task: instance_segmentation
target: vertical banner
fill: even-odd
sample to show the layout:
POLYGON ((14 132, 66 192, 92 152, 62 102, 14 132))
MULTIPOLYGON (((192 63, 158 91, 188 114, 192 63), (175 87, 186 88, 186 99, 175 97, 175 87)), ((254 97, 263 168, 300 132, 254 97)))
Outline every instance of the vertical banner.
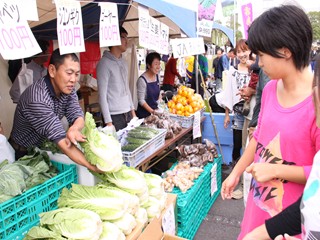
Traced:
POLYGON ((202 36, 211 37, 211 35, 213 23, 215 13, 216 3, 217 0, 198 0, 198 16, 197 31, 199 36, 202 36))
POLYGON ((160 40, 159 53, 164 54, 169 54, 169 27, 163 23, 161 23, 160 40))
POLYGON ((247 39, 248 37, 248 31, 250 24, 251 26, 253 16, 252 13, 252 3, 247 3, 249 4, 242 5, 241 8, 243 22, 245 38, 247 39))
POLYGON ((149 34, 150 32, 149 44, 149 48, 158 52, 159 52, 160 44, 160 21, 150 16, 150 22, 149 27, 150 25, 149 34))
POLYGON ((0 0, 0 52, 3 58, 7 60, 14 59, 19 59, 29 57, 41 52, 41 50, 34 36, 31 31, 26 19, 21 13, 23 11, 19 1, 13 0, 0 0))
POLYGON ((99 4, 101 8, 100 18, 99 29, 100 29, 99 34, 99 39, 100 47, 114 46, 118 46, 121 45, 121 42, 119 30, 118 9, 116 3, 99 3, 99 4))
POLYGON ((162 54, 168 54, 169 52, 169 27, 149 15, 149 13, 148 9, 139 5, 138 7, 139 15, 139 45, 145 48, 150 49, 162 54))
POLYGON ((79 52, 84 52, 85 50, 83 30, 82 19, 82 15, 80 2, 72 0, 55 0, 56 5, 57 19, 57 28, 58 42, 60 50, 60 54, 72 53, 79 52))
POLYGON ((150 18, 148 9, 140 5, 138 6, 139 24, 139 45, 145 48, 149 49, 149 35, 150 37, 149 30, 150 18))

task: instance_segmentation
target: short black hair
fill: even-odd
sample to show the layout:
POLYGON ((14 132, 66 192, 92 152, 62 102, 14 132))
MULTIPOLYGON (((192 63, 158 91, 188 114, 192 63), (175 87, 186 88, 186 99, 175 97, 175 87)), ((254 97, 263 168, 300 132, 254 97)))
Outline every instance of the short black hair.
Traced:
MULTIPOLYGON (((119 34, 121 39, 121 34, 123 34, 123 33, 127 35, 128 35, 128 33, 124 27, 120 26, 119 27, 119 34)), ((109 46, 109 50, 110 49, 114 46, 109 46)))
POLYGON ((204 45, 205 53, 208 51, 208 47, 205 43, 204 45))
POLYGON ((52 53, 49 64, 53 64, 57 70, 64 62, 65 58, 70 57, 71 57, 73 61, 78 62, 80 62, 78 56, 74 53, 69 53, 61 55, 60 54, 59 48, 56 48, 52 53))
POLYGON ((160 62, 161 58, 161 57, 159 53, 155 52, 150 52, 152 53, 147 54, 146 58, 146 62, 147 68, 148 70, 148 65, 151 66, 153 61, 155 60, 153 59, 158 59, 160 62))
POLYGON ((283 5, 281 6, 272 8, 265 12, 252 22, 248 32, 248 38, 247 42, 252 52, 256 54, 259 52, 265 53, 277 58, 281 58, 285 57, 277 51, 283 47, 289 49, 292 54, 293 61, 297 69, 301 69, 309 65, 309 55, 311 48, 313 35, 312 32, 312 27, 309 19, 305 12, 299 7, 292 5, 283 5))
POLYGON ((120 34, 124 33, 128 35, 128 33, 124 27, 120 26, 119 28, 119 32, 120 34))

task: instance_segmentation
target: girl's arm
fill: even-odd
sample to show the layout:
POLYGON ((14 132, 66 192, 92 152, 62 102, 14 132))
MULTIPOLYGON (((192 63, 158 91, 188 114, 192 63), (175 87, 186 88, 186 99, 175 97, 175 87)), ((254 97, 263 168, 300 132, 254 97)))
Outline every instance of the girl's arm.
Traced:
POLYGON ((283 179, 288 181, 297 183, 301 184, 305 184, 307 179, 306 178, 304 168, 303 166, 297 166, 281 164, 271 163, 254 163, 246 169, 247 172, 252 174, 253 178, 255 178, 256 181, 261 182, 265 182, 269 181, 273 179, 283 179))

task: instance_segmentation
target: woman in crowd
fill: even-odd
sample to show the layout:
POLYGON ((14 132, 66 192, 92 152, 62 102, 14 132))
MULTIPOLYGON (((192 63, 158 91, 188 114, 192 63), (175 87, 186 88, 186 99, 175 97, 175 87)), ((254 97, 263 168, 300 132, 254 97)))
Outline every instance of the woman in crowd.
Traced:
POLYGON ((230 66, 226 86, 224 90, 216 95, 216 100, 218 105, 225 108, 225 112, 224 127, 227 128, 230 123, 230 118, 229 113, 234 111, 234 119, 232 127, 233 129, 233 148, 232 155, 233 165, 239 159, 241 154, 242 140, 242 132, 244 121, 244 116, 242 112, 244 101, 239 94, 239 90, 243 88, 249 84, 250 77, 250 73, 248 67, 246 63, 249 58, 250 51, 244 39, 240 39, 236 45, 236 56, 239 60, 238 69, 233 68, 235 67, 230 66))
POLYGON ((241 232, 238 239, 243 239, 245 235, 261 224, 267 219, 277 214, 297 200, 301 195, 305 184, 310 172, 314 156, 320 147, 320 131, 317 127, 312 99, 312 74, 308 68, 310 51, 312 40, 312 29, 309 19, 303 10, 293 5, 283 5, 268 10, 254 20, 249 30, 248 44, 251 51, 259 56, 259 65, 272 80, 268 82, 263 91, 261 106, 257 129, 245 151, 229 176, 223 183, 221 193, 223 199, 230 199, 232 191, 238 183, 240 177, 245 170, 252 174, 253 178, 241 227, 241 232))
POLYGON ((147 70, 140 76, 137 82, 138 105, 137 112, 137 116, 140 118, 144 118, 154 113, 154 111, 159 107, 157 102, 159 98, 160 92, 159 82, 159 78, 158 74, 159 74, 161 68, 160 63, 161 58, 159 53, 155 52, 150 52, 146 57, 146 66, 147 70))

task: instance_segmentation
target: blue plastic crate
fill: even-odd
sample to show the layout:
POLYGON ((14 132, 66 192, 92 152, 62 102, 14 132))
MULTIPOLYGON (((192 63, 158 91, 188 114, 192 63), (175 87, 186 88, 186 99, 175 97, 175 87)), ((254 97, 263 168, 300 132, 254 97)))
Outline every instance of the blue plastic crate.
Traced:
MULTIPOLYGON (((221 146, 222 150, 222 153, 221 153, 219 148, 217 139, 215 135, 210 115, 210 113, 206 112, 205 111, 204 116, 206 116, 206 118, 203 125, 202 138, 204 139, 208 139, 217 145, 218 154, 223 154, 224 159, 224 163, 228 165, 232 162, 233 139, 233 132, 231 128, 231 124, 230 123, 227 129, 224 128, 224 118, 225 114, 223 113, 212 113, 216 127, 221 146)), ((232 113, 230 116, 230 121, 232 121, 233 117, 232 113)))
POLYGON ((68 165, 52 161, 53 165, 57 167, 59 174, 43 183, 30 189, 22 194, 11 199, 1 204, 0 205, 0 240, 18 240, 23 238, 30 228, 38 224, 39 220, 38 213, 49 211, 57 208, 57 201, 63 188, 66 187, 71 187, 71 183, 77 183, 77 176, 76 165, 68 165))

